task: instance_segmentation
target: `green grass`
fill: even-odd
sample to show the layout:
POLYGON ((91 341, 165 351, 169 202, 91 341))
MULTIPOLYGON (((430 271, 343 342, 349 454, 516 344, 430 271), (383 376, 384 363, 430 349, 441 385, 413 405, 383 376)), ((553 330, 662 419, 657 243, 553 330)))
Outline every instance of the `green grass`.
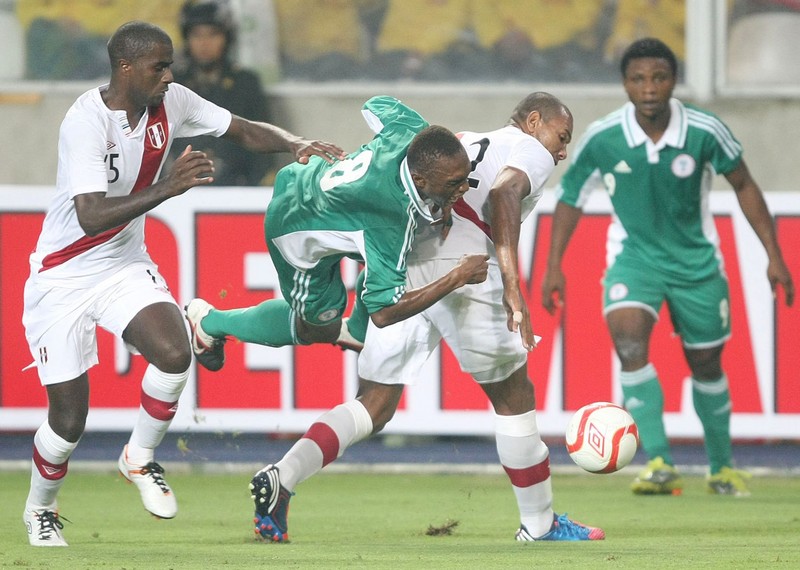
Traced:
POLYGON ((554 474, 555 510, 606 530, 606 541, 578 543, 517 543, 512 538, 519 522, 511 490, 504 475, 430 475, 322 474, 301 484, 292 502, 290 522, 291 544, 264 544, 253 540, 247 475, 176 474, 169 477, 181 505, 178 517, 170 522, 153 519, 141 507, 136 490, 114 475, 75 471, 61 492, 60 511, 73 522, 64 524, 69 549, 29 548, 21 518, 29 477, 28 473, 0 472, 0 568, 115 568, 119 569, 300 568, 413 568, 417 570, 445 568, 592 568, 681 569, 692 568, 799 568, 800 560, 800 477, 755 477, 751 482, 753 496, 745 500, 705 495, 702 478, 688 476, 682 497, 635 497, 627 490, 632 471, 622 473, 608 476, 554 474), (450 520, 459 522, 451 536, 426 536, 427 527, 443 525, 450 520))

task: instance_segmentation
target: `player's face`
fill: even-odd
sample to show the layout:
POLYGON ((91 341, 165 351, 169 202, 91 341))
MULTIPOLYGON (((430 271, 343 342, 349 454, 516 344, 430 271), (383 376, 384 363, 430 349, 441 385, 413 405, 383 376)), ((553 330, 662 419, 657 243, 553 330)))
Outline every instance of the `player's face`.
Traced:
POLYGON ((469 187, 467 178, 470 172, 470 163, 465 151, 454 156, 440 158, 437 162, 435 167, 423 177, 415 178, 415 184, 422 197, 430 199, 440 208, 451 206, 467 191, 469 187))
POLYGON ((193 26, 187 37, 189 52, 192 58, 201 66, 210 65, 221 60, 224 56, 227 40, 225 32, 217 26, 204 24, 193 26))
POLYGON ((540 120, 533 128, 531 134, 549 151, 553 158, 555 164, 557 164, 562 160, 566 159, 567 155, 567 145, 571 142, 573 127, 573 118, 568 112, 563 112, 558 115, 549 119, 548 121, 540 120))
POLYGON ((156 44, 149 53, 132 62, 129 81, 130 97, 137 104, 143 106, 156 106, 162 102, 170 83, 174 80, 170 67, 173 62, 173 49, 171 44, 156 44))
POLYGON ((669 114, 669 100, 676 84, 676 79, 668 61, 662 58, 638 58, 630 60, 624 76, 623 84, 630 100, 635 106, 637 116, 651 121, 669 114))

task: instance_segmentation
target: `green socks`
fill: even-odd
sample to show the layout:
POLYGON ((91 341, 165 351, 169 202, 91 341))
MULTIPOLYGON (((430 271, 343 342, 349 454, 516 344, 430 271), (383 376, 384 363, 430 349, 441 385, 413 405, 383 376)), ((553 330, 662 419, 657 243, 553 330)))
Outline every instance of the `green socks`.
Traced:
POLYGON ((243 309, 221 310, 212 310, 202 321, 202 327, 205 332, 217 338, 232 336, 244 342, 277 347, 299 344, 296 335, 294 319, 294 313, 287 302, 282 299, 272 299, 255 306, 243 309))
POLYGON ((674 465, 668 440, 665 431, 663 419, 664 398, 655 367, 649 362, 645 367, 635 371, 621 371, 619 376, 624 400, 624 405, 636 422, 642 446, 649 460, 659 456, 669 465, 674 465))
POLYGON ((718 380, 708 381, 702 381, 692 378, 692 387, 694 408, 703 426, 705 438, 705 445, 709 463, 711 476, 718 473, 723 467, 732 467, 732 452, 730 430, 731 403, 727 376, 723 374, 718 380))

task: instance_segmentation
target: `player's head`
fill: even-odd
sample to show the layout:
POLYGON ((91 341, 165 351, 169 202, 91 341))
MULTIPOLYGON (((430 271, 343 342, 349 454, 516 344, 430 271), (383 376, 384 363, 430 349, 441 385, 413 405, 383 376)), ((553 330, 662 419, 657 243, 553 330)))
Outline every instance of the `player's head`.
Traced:
POLYGON ((632 43, 624 52, 620 64, 620 68, 623 78, 625 77, 629 66, 632 60, 643 58, 653 58, 666 60, 672 72, 673 76, 677 77, 677 59, 673 51, 661 40, 654 38, 643 38, 632 43))
POLYGON ((434 125, 426 128, 416 135, 407 152, 408 166, 415 186, 422 197, 428 199, 441 208, 451 205, 469 189, 467 180, 470 170, 470 164, 465 150, 457 137, 446 128, 434 125))
POLYGON ((127 100, 138 106, 151 106, 159 104, 173 79, 170 67, 173 62, 173 47, 169 35, 156 25, 134 20, 123 25, 112 35, 107 46, 112 71, 111 84, 114 89, 124 92, 127 100))
POLYGON ((550 152, 555 164, 567 157, 567 146, 572 139, 573 119, 571 112, 567 106, 556 97, 546 92, 535 92, 530 94, 518 103, 511 116, 510 123, 515 125, 527 134, 535 138, 550 152))
POLYGON ((669 118, 669 102, 677 80, 677 63, 675 55, 666 44, 656 38, 645 38, 632 43, 624 52, 621 62, 621 69, 623 76, 623 85, 630 100, 635 106, 638 120, 654 120, 669 118))
POLYGON ((195 63, 202 66, 211 65, 227 58, 236 38, 236 27, 231 6, 227 0, 187 0, 182 7, 180 25, 186 55, 195 63))

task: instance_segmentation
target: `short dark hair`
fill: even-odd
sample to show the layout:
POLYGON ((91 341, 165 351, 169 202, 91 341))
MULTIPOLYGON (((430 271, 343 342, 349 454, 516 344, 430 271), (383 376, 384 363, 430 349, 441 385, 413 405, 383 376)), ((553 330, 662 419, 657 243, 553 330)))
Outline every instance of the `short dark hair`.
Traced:
POLYGON ((666 60, 669 64, 672 70, 674 76, 677 76, 677 60, 673 51, 662 41, 656 38, 643 38, 632 43, 625 51, 622 57, 620 65, 621 73, 624 78, 630 61, 634 59, 645 58, 657 58, 666 60))
POLYGON ((119 27, 108 41, 107 48, 112 70, 116 68, 120 60, 135 61, 150 52, 155 44, 172 44, 171 38, 164 30, 157 26, 146 22, 138 21, 131 21, 119 27))
POLYGON ((454 133, 442 126, 432 125, 419 132, 410 144, 407 155, 409 171, 421 174, 429 173, 435 166, 439 159, 446 157, 453 157, 465 152, 461 143, 454 133))
POLYGON ((533 92, 518 103, 511 116, 511 120, 520 123, 524 122, 531 112, 538 111, 543 121, 547 122, 553 118, 563 113, 572 114, 565 104, 552 94, 545 92, 533 92))

